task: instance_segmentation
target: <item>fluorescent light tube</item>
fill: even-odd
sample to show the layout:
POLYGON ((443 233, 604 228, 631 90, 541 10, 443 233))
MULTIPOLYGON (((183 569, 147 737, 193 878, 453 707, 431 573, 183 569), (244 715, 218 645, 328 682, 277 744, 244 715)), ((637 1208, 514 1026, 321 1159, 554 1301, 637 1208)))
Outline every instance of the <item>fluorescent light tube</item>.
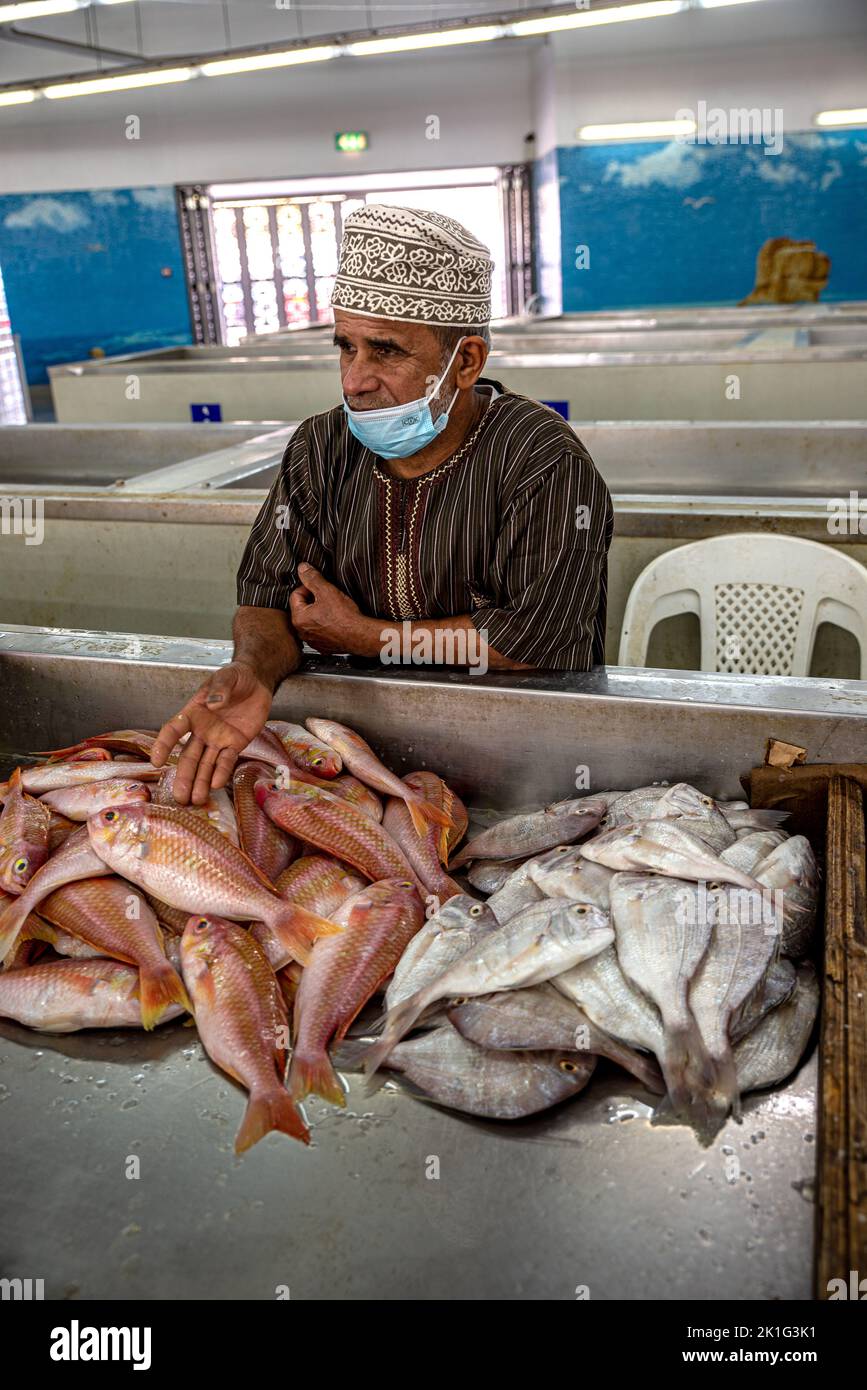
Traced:
POLYGON ((687 119, 667 119, 665 120, 587 125, 579 128, 577 135, 579 139, 589 141, 602 141, 641 138, 662 138, 693 134, 697 130, 695 121, 687 119))
POLYGON ((814 118, 814 125, 821 126, 867 125, 867 107, 861 108, 833 110, 824 111, 817 114, 814 118))
POLYGON ((486 41, 505 36, 507 29, 499 25, 463 29, 459 29, 362 41, 348 44, 344 51, 354 56, 365 56, 486 41))
POLYGON ((175 83, 185 81, 195 76, 195 68, 186 67, 173 69, 160 69, 83 81, 57 84, 42 89, 45 96, 51 99, 75 97, 175 83))
POLYGON ((322 61, 335 57, 340 53, 340 48, 333 46, 323 46, 314 48, 278 51, 233 59, 229 58, 202 63, 201 70, 206 76, 211 77, 230 75, 304 63, 322 61))
POLYGON ((689 7, 689 0, 654 0, 650 3, 640 3, 590 12, 584 11, 576 14, 552 16, 514 22, 508 25, 508 31, 518 37, 614 23, 668 16, 684 11, 689 7))

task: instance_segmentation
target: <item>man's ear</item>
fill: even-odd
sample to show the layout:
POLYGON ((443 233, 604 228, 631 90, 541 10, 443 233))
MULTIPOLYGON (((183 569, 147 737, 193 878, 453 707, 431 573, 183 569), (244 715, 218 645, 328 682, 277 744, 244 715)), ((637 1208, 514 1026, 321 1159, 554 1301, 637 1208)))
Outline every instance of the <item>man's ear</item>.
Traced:
POLYGON ((457 367, 456 384, 463 389, 468 389, 473 386, 483 371, 489 350, 484 340, 479 336, 471 334, 466 336, 460 346, 456 360, 457 367))

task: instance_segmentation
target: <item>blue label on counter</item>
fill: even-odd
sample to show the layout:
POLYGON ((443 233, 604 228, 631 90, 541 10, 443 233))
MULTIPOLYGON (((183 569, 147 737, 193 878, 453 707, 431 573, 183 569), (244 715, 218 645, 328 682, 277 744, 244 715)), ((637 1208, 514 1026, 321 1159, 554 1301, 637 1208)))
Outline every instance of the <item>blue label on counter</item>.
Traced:
POLYGON ((190 408, 193 422, 207 422, 222 421, 222 409, 220 403, 191 403, 190 408))

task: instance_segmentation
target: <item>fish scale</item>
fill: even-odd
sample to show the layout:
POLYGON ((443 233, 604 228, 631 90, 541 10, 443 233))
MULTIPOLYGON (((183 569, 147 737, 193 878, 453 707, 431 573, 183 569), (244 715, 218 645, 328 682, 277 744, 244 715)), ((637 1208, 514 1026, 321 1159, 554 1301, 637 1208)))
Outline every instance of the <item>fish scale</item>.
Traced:
POLYGON ((88 820, 87 829, 93 849, 109 868, 175 908, 244 921, 263 921, 276 933, 293 957, 305 964, 312 944, 321 935, 338 931, 334 924, 280 898, 274 887, 248 857, 211 824, 183 808, 150 805, 145 807, 124 807, 102 812, 88 820))
POLYGON ((283 786, 259 783, 255 793, 260 805, 280 827, 357 868, 372 882, 388 878, 410 878, 424 897, 426 890, 400 848, 382 827, 342 799, 323 789, 290 778, 283 786))
POLYGON ((171 1003, 190 1008, 189 1001, 179 976, 166 958, 161 931, 155 914, 143 897, 127 881, 109 876, 86 879, 65 885, 51 893, 40 905, 40 913, 47 921, 87 943, 104 954, 138 967, 140 973, 142 1026, 151 1029, 171 1003))
POLYGON ((345 927, 340 936, 318 943, 302 976, 295 1000, 293 1019, 293 1051, 289 1084, 294 1099, 301 1100, 311 1091, 342 1107, 346 1100, 326 1050, 331 1041, 339 1042, 368 1000, 394 969, 404 950, 424 922, 423 907, 414 885, 407 880, 389 880, 371 885, 345 901, 335 913, 335 920, 345 927))
POLYGON ((247 1088, 250 1094, 247 1109, 235 1141, 235 1151, 241 1154, 274 1128, 308 1144, 310 1135, 283 1084, 287 1056, 288 1016, 285 1001, 273 970, 257 941, 239 925, 212 915, 192 915, 181 939, 181 969, 194 1006, 197 1031, 210 1058, 225 1072, 247 1088))

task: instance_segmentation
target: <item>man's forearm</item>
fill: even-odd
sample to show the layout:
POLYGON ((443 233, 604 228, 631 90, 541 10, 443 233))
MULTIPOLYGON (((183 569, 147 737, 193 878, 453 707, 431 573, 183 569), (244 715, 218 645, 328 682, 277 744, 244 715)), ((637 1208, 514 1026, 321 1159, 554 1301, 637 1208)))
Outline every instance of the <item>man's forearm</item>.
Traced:
POLYGON ((396 644, 410 648, 403 656, 406 661, 413 660, 413 650, 420 665, 428 658, 432 664, 453 665, 476 665, 481 657, 490 670, 532 670, 532 665, 515 661, 499 653, 486 642, 468 614, 454 617, 412 620, 400 624, 377 618, 363 618, 358 626, 357 644, 352 647, 354 655, 379 656, 389 660, 396 644))
POLYGON ((301 658, 301 648, 286 612, 279 609, 245 606, 237 609, 233 622, 234 660, 249 666, 264 685, 275 691, 281 682, 298 668, 301 658))

